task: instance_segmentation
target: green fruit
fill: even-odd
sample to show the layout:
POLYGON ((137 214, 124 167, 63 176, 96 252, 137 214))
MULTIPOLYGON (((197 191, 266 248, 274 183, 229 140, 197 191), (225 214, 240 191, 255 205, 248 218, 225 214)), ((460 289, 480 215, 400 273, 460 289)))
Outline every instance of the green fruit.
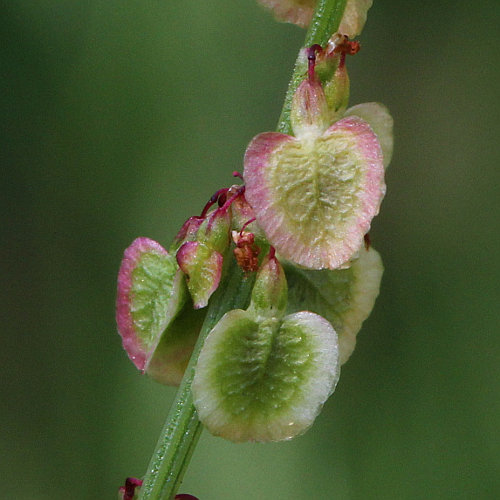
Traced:
POLYGON ((288 263, 284 265, 288 286, 288 298, 287 313, 291 313, 305 309, 316 313, 327 319, 333 326, 339 337, 340 364, 345 363, 354 349, 357 334, 361 328, 363 322, 370 314, 378 295, 383 271, 383 265, 379 254, 372 247, 368 250, 362 248, 357 259, 352 262, 350 268, 338 270, 323 270, 319 271, 302 269, 288 263))
POLYGON ((325 319, 314 313, 302 312, 290 315, 282 319, 270 318, 258 323, 249 311, 233 310, 226 314, 208 335, 198 361, 192 388, 195 407, 202 422, 212 434, 237 442, 250 441, 264 442, 286 440, 304 432, 313 422, 326 400, 333 391, 340 375, 337 337, 335 331, 325 319))

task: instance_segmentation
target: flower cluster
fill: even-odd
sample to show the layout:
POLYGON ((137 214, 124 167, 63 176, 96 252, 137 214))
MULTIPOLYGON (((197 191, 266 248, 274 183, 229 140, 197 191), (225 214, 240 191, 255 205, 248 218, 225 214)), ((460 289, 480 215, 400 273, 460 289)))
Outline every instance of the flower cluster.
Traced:
MULTIPOLYGON (((384 106, 373 102, 348 108, 349 82, 345 63, 346 55, 356 53, 360 45, 337 33, 324 48, 316 46, 303 50, 304 80, 295 92, 291 112, 292 135, 270 132, 259 134, 249 144, 244 159, 243 184, 221 189, 212 196, 200 215, 187 219, 168 250, 148 238, 137 238, 125 252, 118 277, 117 322, 124 347, 136 367, 163 384, 179 385, 197 339, 212 295, 224 282, 224 272, 233 261, 242 269, 241 279, 254 281, 248 308, 228 311, 211 330, 201 348, 192 385, 193 399, 200 419, 211 433, 236 441, 273 441, 289 439, 307 430, 338 383, 341 365, 346 362, 354 349, 357 333, 374 306, 383 270, 379 254, 369 245, 368 230, 385 194, 384 171, 392 154, 392 119, 384 106)), ((349 6, 364 4, 365 13, 371 2, 348 2, 349 6)))

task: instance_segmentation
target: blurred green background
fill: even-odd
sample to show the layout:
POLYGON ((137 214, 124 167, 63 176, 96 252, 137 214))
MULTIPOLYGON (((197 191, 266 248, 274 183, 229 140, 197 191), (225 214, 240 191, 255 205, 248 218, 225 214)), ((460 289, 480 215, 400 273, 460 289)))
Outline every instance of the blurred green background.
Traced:
MULTIPOLYGON (((151 236, 166 245, 186 217, 198 212, 213 191, 232 182, 231 171, 242 168, 242 153, 254 134, 275 128, 292 66, 305 32, 294 26, 279 24, 254 1, 52 0, 2 1, 0 118, 2 125, 1 239, 2 319, 0 441, 1 499, 112 499, 127 475, 143 475, 175 391, 139 375, 124 353, 114 323, 115 282, 122 252, 137 235, 151 236)), ((286 444, 236 445, 203 434, 181 489, 205 500, 288 499, 500 499, 500 306, 499 85, 500 1, 481 2, 376 0, 361 38, 364 50, 348 61, 352 85, 352 104, 374 100, 386 103, 395 118, 396 151, 387 175, 388 193, 371 233, 374 246, 382 253, 386 269, 377 306, 360 334, 356 352, 345 367, 337 390, 308 434, 286 444)))

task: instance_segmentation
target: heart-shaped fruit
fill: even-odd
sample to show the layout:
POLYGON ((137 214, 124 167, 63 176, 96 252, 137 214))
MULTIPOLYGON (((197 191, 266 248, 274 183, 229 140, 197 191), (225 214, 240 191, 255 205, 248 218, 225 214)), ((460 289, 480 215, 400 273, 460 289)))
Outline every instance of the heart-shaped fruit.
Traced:
POLYGON ((331 325, 319 315, 309 312, 302 312, 290 315, 282 319, 274 318, 257 321, 249 311, 234 310, 225 314, 208 336, 200 354, 192 387, 195 405, 200 419, 211 433, 235 442, 252 441, 264 442, 290 439, 306 430, 313 422, 326 400, 333 391, 340 375, 337 337, 331 325))
POLYGON ((348 269, 336 270, 309 270, 298 268, 290 264, 284 264, 288 285, 288 298, 287 313, 291 313, 305 309, 321 315, 331 323, 338 335, 339 343, 340 363, 344 364, 350 356, 355 347, 357 334, 361 328, 363 322, 370 314, 378 295, 383 271, 383 265, 379 254, 372 247, 368 250, 362 247, 359 252, 358 258, 354 260, 348 269))
POLYGON ((175 257, 167 252, 160 244, 148 238, 141 237, 137 239, 125 250, 118 277, 117 308, 116 318, 119 332, 122 337, 123 345, 129 356, 139 370, 144 370, 148 361, 157 345, 164 330, 181 309, 187 297, 183 273, 179 270, 175 257))
POLYGON ((339 378, 340 368, 337 335, 328 321, 313 312, 300 312, 283 317, 286 309, 286 279, 280 264, 272 253, 264 262, 257 275, 250 304, 247 310, 233 310, 225 314, 208 335, 200 353, 192 386, 194 403, 201 421, 211 433, 236 442, 249 441, 276 441, 289 439, 305 431, 313 422, 327 398, 333 391, 339 378))
POLYGON ((146 373, 156 381, 163 384, 173 386, 178 386, 182 379, 200 332, 206 313, 205 309, 194 310, 192 301, 188 298, 182 309, 172 322, 167 326, 146 367, 146 373))
POLYGON ((126 352, 137 368, 147 373, 159 382, 170 385, 178 385, 181 379, 199 333, 205 313, 194 310, 186 288, 184 276, 177 264, 175 256, 168 253, 158 242, 142 237, 135 240, 125 251, 118 277, 117 310, 116 316, 118 328, 126 352))
POLYGON ((393 119, 385 105, 375 102, 369 102, 356 105, 346 110, 343 116, 356 116, 366 121, 370 126, 377 137, 380 144, 383 155, 383 161, 385 169, 391 161, 393 150, 393 119))
POLYGON ((358 116, 343 118, 321 133, 315 128, 297 138, 279 133, 263 133, 254 138, 246 151, 244 175, 246 186, 246 198, 253 208, 258 223, 265 233, 269 241, 284 258, 302 266, 313 269, 335 269, 346 265, 362 245, 364 236, 370 228, 371 220, 378 212, 385 191, 383 157, 377 137, 368 124, 358 116))

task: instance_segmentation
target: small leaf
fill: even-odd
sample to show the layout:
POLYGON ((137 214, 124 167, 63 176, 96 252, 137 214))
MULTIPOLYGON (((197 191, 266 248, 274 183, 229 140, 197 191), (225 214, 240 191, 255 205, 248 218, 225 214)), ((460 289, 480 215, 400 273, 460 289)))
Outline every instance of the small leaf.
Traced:
POLYGON ((246 200, 244 193, 243 193, 235 199, 231 205, 231 229, 239 232, 245 225, 245 230, 254 234, 257 239, 265 237, 255 221, 254 221, 249 224, 247 222, 255 218, 253 210, 246 200))
POLYGON ((135 240, 125 251, 118 277, 118 284, 116 318, 119 332, 122 338, 123 346, 131 359, 138 369, 144 370, 158 343, 166 327, 175 317, 183 306, 187 296, 183 274, 178 268, 175 257, 167 252, 160 244, 147 238, 142 237, 135 240))
POLYGON ((285 271, 288 283, 288 300, 287 313, 305 309, 321 315, 331 323, 338 335, 339 341, 340 363, 344 364, 349 358, 355 347, 357 334, 366 318, 370 315, 379 292, 380 284, 383 272, 383 265, 379 254, 372 247, 367 251, 364 247, 360 249, 358 258, 354 260, 348 269, 336 270, 323 270, 319 271, 302 269, 290 264, 284 264, 285 271))
POLYGON ((313 422, 325 401, 334 389, 339 377, 338 346, 335 331, 325 319, 313 313, 303 312, 286 316, 283 320, 271 318, 258 322, 250 311, 234 310, 225 314, 208 336, 200 354, 192 387, 194 403, 201 421, 211 433, 235 442, 252 441, 276 441, 289 439, 305 431, 313 422))
POLYGON ((297 264, 314 269, 335 269, 345 265, 361 247, 364 235, 368 232, 372 219, 378 212, 385 190, 382 154, 377 138, 368 124, 358 117, 348 117, 337 122, 319 136, 300 139, 277 133, 260 134, 252 140, 246 152, 244 175, 246 186, 246 198, 253 208, 259 225, 264 231, 269 241, 283 257, 297 264))

